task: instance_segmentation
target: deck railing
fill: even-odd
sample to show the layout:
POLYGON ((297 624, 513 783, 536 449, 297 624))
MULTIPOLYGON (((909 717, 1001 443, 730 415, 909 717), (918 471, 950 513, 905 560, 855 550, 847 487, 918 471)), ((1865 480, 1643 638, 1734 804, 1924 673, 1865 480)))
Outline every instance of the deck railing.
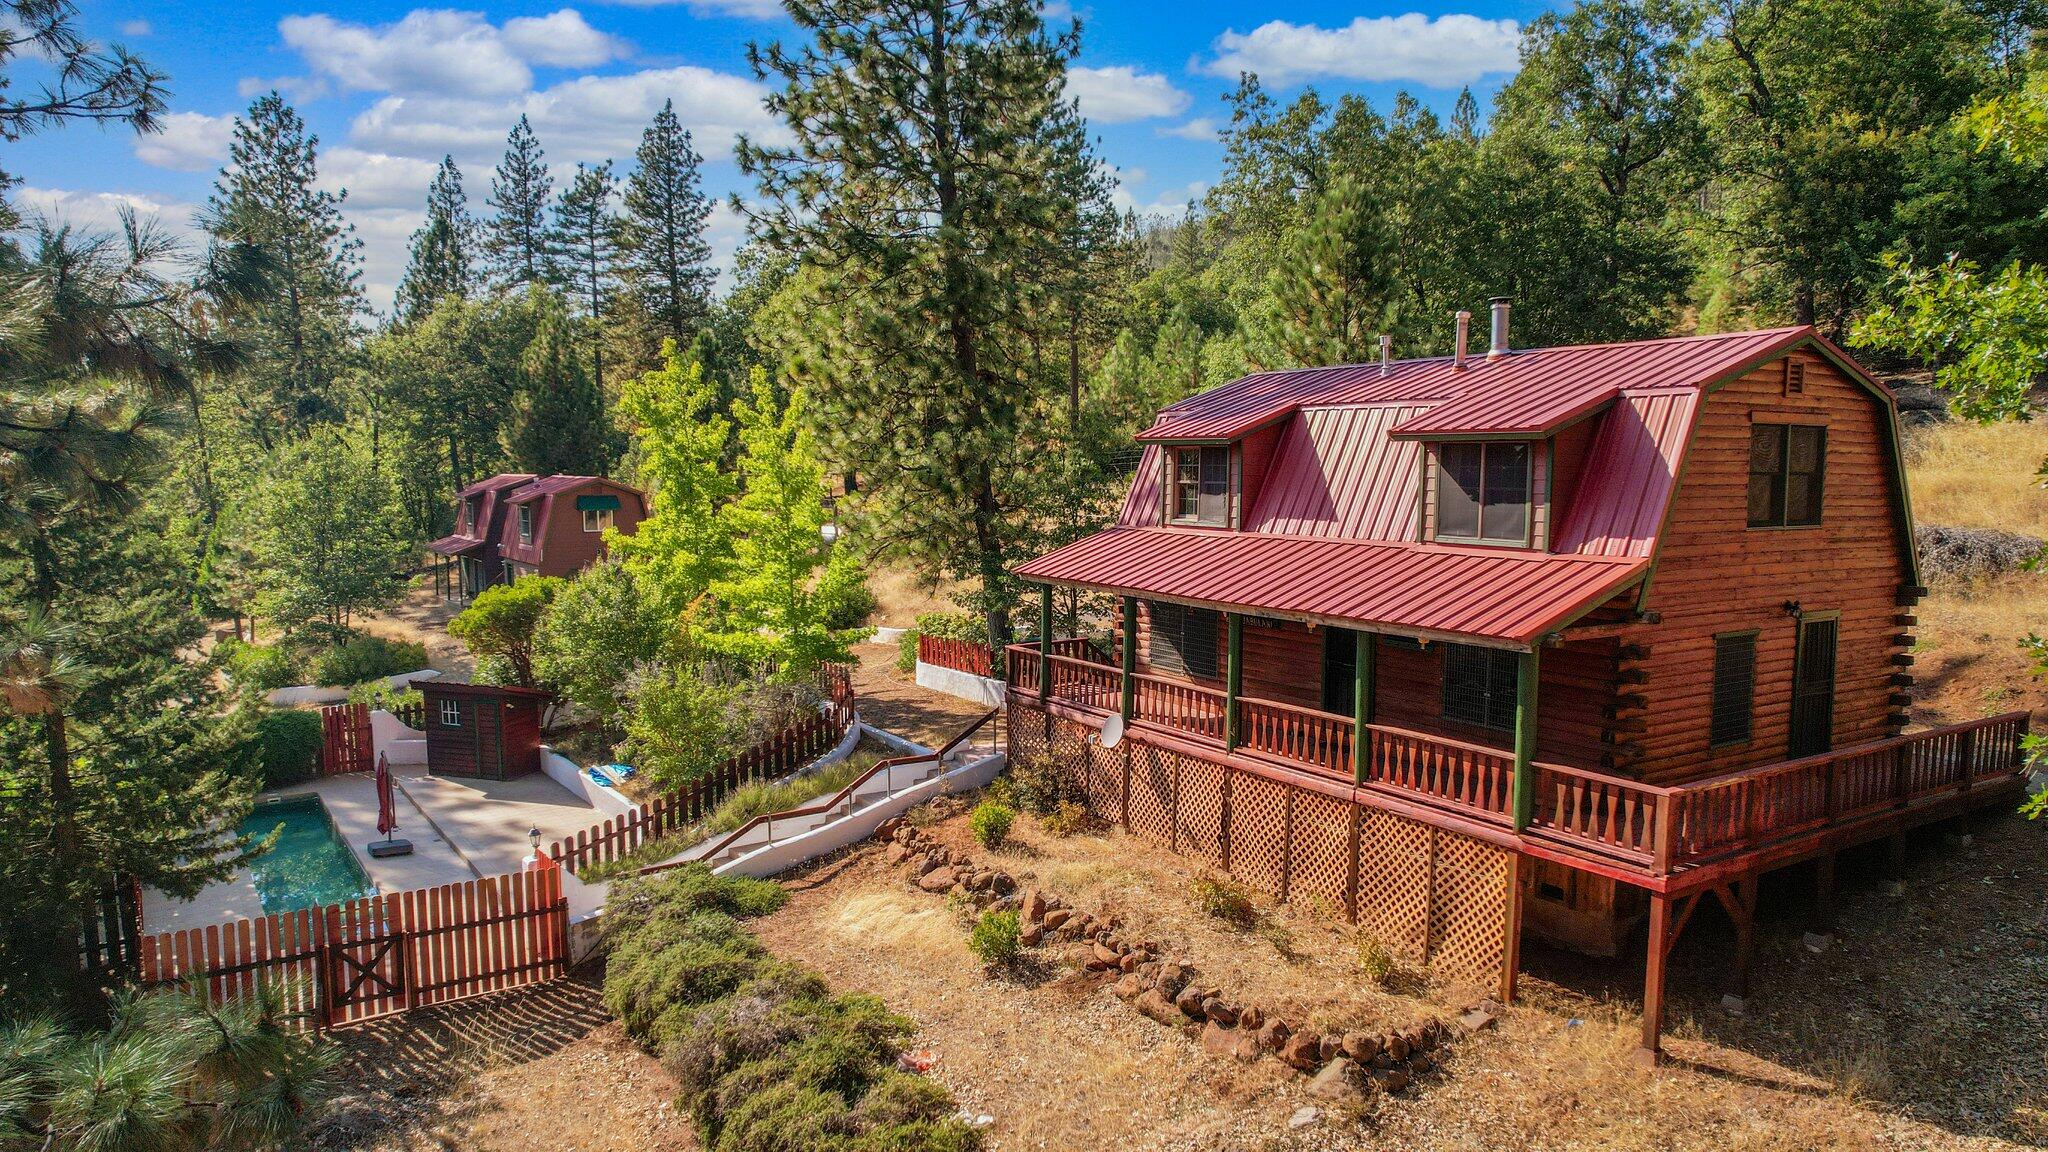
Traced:
POLYGON ((1354 718, 1269 700, 1241 697, 1238 701, 1239 741, 1249 750, 1300 763, 1346 780, 1354 776, 1353 753, 1355 726, 1354 718))
POLYGON ((994 659, 988 645, 968 641, 927 635, 919 633, 917 661, 987 678, 996 676, 1000 662, 994 659))
MULTIPOLYGON (((1595 771, 1541 762, 1531 765, 1534 792, 1529 834, 1659 874, 1798 837, 1821 828, 1924 802, 2011 776, 2019 769, 2027 714, 2012 713, 1673 786, 1658 786, 1595 771)), ((1361 784, 1492 824, 1512 824, 1513 755, 1503 750, 1381 724, 1369 724, 1361 784)), ((1347 781, 1353 779, 1353 718, 1274 701, 1243 697, 1237 700, 1239 748, 1347 781)), ((1134 674, 1133 719, 1221 747, 1225 738, 1225 693, 1168 677, 1134 674)), ((1121 704, 1121 671, 1114 666, 1076 657, 1053 656, 1053 697, 1103 713, 1116 712, 1121 704)), ((1036 648, 1016 644, 1009 651, 1015 689, 1034 695, 1038 688, 1036 648)))
POLYGON ((1221 692, 1175 679, 1134 673, 1133 719, 1216 741, 1223 740, 1226 696, 1221 692))

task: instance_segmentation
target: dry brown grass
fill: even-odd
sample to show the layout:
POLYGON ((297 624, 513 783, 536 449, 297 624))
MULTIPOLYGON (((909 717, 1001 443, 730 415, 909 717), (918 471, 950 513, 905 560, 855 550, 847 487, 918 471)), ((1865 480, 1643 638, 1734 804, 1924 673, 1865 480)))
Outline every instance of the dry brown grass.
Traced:
POLYGON ((2041 490, 2034 472, 2048 456, 2048 422, 1983 425, 1951 422, 1912 430, 1905 439, 1906 457, 1916 521, 1932 525, 2005 529, 2048 539, 2048 494, 2041 490))
POLYGON ((923 613, 956 611, 960 607, 953 594, 967 586, 958 583, 933 580, 907 567, 878 565, 869 567, 867 585, 878 605, 868 622, 878 626, 909 627, 914 625, 916 616, 923 613))

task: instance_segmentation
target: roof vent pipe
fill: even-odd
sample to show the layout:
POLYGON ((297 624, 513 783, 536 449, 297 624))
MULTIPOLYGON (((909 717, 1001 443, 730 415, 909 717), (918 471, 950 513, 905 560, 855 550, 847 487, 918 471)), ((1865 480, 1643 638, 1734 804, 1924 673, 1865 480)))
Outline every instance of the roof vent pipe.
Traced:
POLYGON ((1455 315, 1456 322, 1453 361, 1454 368, 1464 369, 1467 365, 1467 347, 1471 313, 1467 310, 1458 310, 1455 315))
POLYGON ((1491 317, 1491 339, 1488 360, 1507 354, 1509 350, 1509 323, 1511 298, 1503 296, 1490 299, 1491 317))
POLYGON ((1378 337, 1380 375, 1383 377, 1391 374, 1391 351, 1392 339, 1391 335, 1383 334, 1378 337))

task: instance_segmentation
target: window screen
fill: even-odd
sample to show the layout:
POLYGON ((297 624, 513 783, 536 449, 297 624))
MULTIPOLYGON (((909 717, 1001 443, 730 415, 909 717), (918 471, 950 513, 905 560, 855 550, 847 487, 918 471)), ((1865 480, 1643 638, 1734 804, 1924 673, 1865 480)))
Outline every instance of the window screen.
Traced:
POLYGON ((1174 521, 1226 527, 1229 520, 1230 470, 1230 449, 1225 446, 1179 447, 1173 450, 1171 461, 1172 472, 1169 502, 1170 518, 1174 521))
POLYGON ((1748 496, 1748 524, 1753 527, 1801 526, 1820 523, 1825 459, 1825 428, 1811 425, 1758 424, 1752 426, 1748 496))
POLYGON ((1212 678, 1218 674, 1217 639, 1219 613, 1214 611, 1161 602, 1147 602, 1150 624, 1149 645, 1149 661, 1160 669, 1195 677, 1212 678))
POLYGON ((1710 743, 1716 746, 1746 742, 1752 735, 1756 641, 1755 633, 1719 636, 1715 638, 1710 729, 1710 743))
POLYGON ((1442 646, 1443 713, 1445 717, 1499 729, 1512 729, 1516 712, 1519 666, 1518 654, 1499 650, 1452 644, 1442 646))
POLYGON ((1438 538, 1465 539, 1520 543, 1527 541, 1530 517, 1529 445, 1522 443, 1459 443, 1439 444, 1435 533, 1438 538))

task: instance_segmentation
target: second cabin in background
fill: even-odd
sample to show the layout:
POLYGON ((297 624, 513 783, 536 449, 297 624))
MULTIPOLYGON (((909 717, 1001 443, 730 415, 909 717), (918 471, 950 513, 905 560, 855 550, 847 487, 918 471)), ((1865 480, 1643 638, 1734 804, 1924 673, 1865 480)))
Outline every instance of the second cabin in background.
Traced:
POLYGON ((430 550, 452 561, 452 571, 443 566, 443 595, 468 601, 492 583, 509 583, 523 575, 572 576, 604 554, 607 529, 630 536, 648 512, 646 497, 640 490, 602 477, 573 475, 534 476, 530 474, 500 474, 461 489, 457 494, 457 531, 429 545, 430 550))

